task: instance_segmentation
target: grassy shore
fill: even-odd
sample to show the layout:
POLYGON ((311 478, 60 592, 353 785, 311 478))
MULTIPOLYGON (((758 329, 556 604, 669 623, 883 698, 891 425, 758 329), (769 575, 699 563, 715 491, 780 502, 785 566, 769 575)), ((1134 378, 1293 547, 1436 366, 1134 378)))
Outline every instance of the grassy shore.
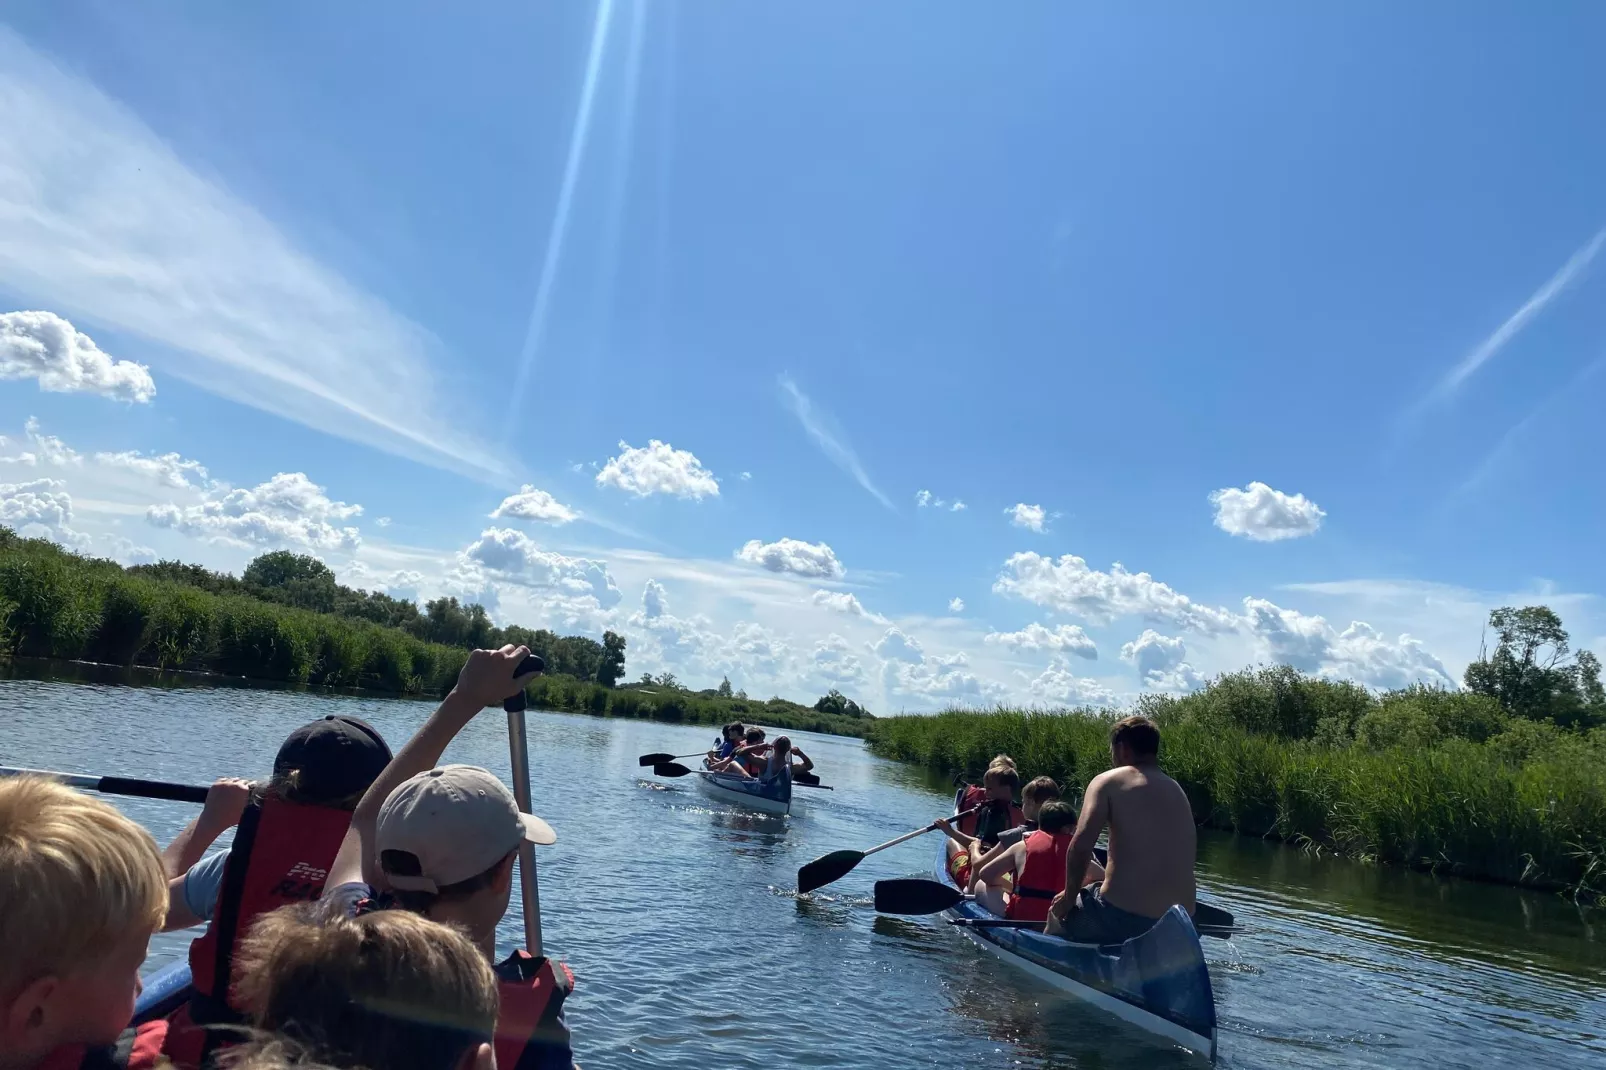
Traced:
MULTIPOLYGON (((1375 696, 1358 687, 1301 678, 1287 669, 1232 674, 1187 699, 1150 698, 1141 705, 1163 725, 1162 766, 1186 788, 1199 824, 1368 860, 1593 896, 1606 893, 1606 731, 1566 732, 1546 723, 1507 718, 1479 696, 1417 688, 1375 696), (1264 729, 1283 724, 1285 736, 1264 729)), ((1013 755, 1025 777, 1047 774, 1078 791, 1108 764, 1108 730, 1115 713, 1093 710, 1047 713, 1002 709, 876 719, 870 727, 869 744, 877 754, 951 773, 980 771, 997 752, 1013 755)))
POLYGON ((641 684, 605 688, 592 682, 559 676, 536 679, 527 690, 532 704, 549 709, 572 711, 601 716, 659 720, 667 723, 721 725, 734 721, 765 726, 774 729, 863 737, 874 720, 824 713, 777 697, 765 701, 721 696, 641 684))

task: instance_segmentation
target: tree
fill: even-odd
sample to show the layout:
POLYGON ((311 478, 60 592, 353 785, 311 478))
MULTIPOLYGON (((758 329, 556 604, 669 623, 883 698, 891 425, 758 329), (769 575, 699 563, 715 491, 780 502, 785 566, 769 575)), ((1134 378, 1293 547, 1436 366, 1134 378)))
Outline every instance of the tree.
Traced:
POLYGON ((1494 697, 1509 714, 1532 720, 1548 720, 1565 727, 1582 727, 1606 718, 1606 698, 1601 685, 1599 660, 1590 650, 1572 652, 1560 618, 1547 605, 1521 608, 1503 607, 1490 612, 1489 625, 1499 638, 1492 655, 1482 648, 1479 659, 1468 666, 1463 679, 1469 691, 1494 697))
POLYGON ((242 575, 242 582, 260 597, 317 612, 333 613, 339 592, 333 572, 317 558, 281 550, 261 555, 250 562, 242 575))
POLYGON ((867 715, 867 711, 852 700, 847 698, 839 691, 833 688, 816 702, 813 708, 818 712, 854 717, 862 717, 867 715))
POLYGON ((717 696, 728 699, 733 697, 733 692, 731 683, 726 675, 717 689, 717 696))
POLYGON ((596 681, 603 686, 612 688, 623 676, 625 671, 626 639, 612 631, 605 631, 603 635, 602 652, 595 674, 596 681))

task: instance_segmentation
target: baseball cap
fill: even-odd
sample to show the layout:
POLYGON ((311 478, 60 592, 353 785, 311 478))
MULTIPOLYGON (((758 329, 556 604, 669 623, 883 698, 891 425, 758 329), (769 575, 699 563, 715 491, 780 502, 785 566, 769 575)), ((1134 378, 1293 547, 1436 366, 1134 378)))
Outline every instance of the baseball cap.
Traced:
POLYGON ((556 842, 556 833, 541 818, 520 812, 512 793, 489 770, 465 765, 448 765, 417 774, 394 789, 381 807, 377 820, 376 845, 379 852, 394 850, 410 853, 419 861, 420 875, 385 874, 389 883, 395 890, 435 892, 483 873, 524 842, 546 846, 556 842))
POLYGON ((281 746, 274 763, 275 776, 294 770, 298 773, 297 794, 316 799, 334 801, 348 798, 365 790, 387 766, 392 757, 390 749, 374 728, 358 718, 340 715, 330 715, 295 729, 281 746))

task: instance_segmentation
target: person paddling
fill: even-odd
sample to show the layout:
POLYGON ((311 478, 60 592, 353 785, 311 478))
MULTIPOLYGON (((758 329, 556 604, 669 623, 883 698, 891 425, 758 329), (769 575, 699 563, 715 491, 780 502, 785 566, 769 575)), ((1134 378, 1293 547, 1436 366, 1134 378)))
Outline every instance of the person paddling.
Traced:
POLYGON ((757 773, 752 773, 738 764, 731 766, 728 771, 748 779, 757 779, 761 782, 768 783, 783 778, 789 783, 793 772, 807 772, 813 769, 812 760, 799 748, 795 747, 787 736, 782 735, 777 737, 770 749, 768 756, 763 760, 757 773))
POLYGON ((1159 728, 1147 717, 1135 716, 1116 722, 1109 735, 1113 768, 1095 777, 1087 787, 1078 824, 1066 855, 1064 889, 1051 903, 1046 931, 1074 942, 1119 943, 1146 932, 1174 904, 1193 914, 1195 907, 1196 828, 1189 800, 1181 787, 1158 767, 1159 728), (1102 881, 1084 887, 1095 844, 1108 827, 1108 856, 1102 881))
POLYGON ((1008 847, 1002 847, 977 871, 975 884, 978 904, 1011 920, 1042 921, 1046 919, 1051 902, 1065 886, 1065 860, 1077 820, 1076 810, 1061 800, 1051 800, 1042 805, 1038 813, 1038 827, 1008 847), (1006 874, 1012 877, 1011 891, 1006 895, 998 888, 1006 874))

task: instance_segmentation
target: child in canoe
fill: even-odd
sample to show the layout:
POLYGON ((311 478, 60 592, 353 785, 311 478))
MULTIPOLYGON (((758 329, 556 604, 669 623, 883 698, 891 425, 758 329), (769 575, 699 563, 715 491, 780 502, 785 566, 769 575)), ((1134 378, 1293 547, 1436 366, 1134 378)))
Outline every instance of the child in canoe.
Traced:
POLYGON ((1021 782, 1013 762, 1007 755, 999 755, 988 767, 981 787, 967 786, 956 799, 956 809, 962 811, 979 808, 978 812, 959 819, 956 829, 945 822, 941 825, 950 835, 949 870, 957 886, 963 889, 969 886, 974 869, 982 854, 996 844, 1000 835, 1008 829, 1025 824, 1025 813, 1013 800, 1021 782))
POLYGON ((739 764, 731 766, 728 771, 750 779, 757 779, 763 782, 769 782, 784 776, 789 781, 793 772, 807 772, 813 769, 812 760, 799 748, 795 747, 787 736, 782 735, 777 738, 756 774, 739 764))
MULTIPOLYGON (((1066 875, 1066 858, 1077 819, 1076 811, 1068 804, 1056 799, 1043 804, 1038 813, 1038 828, 1008 847, 1002 848, 977 870, 974 888, 978 905, 1012 920, 1043 921, 1047 919, 1051 902, 1064 890, 1066 875), (1000 889, 1006 877, 1010 878, 1011 889, 1007 894, 1000 889)), ((1103 873, 1096 863, 1090 863, 1089 879, 1102 880, 1103 873)))
POLYGON ((742 744, 734 749, 725 760, 710 763, 709 771, 723 773, 740 773, 751 778, 759 777, 765 769, 770 745, 765 742, 766 734, 763 729, 755 726, 745 730, 742 744))
MULTIPOLYGON (((1040 811, 1044 805, 1061 797, 1059 786, 1052 778, 1041 776, 1027 783, 1021 794, 1023 822, 998 834, 998 838, 991 848, 981 849, 979 837, 967 835, 959 831, 947 819, 938 819, 934 824, 965 850, 970 862, 970 873, 977 874, 993 859, 1037 829, 1040 811)), ((1001 882, 993 890, 995 895, 1008 891, 1009 877, 1007 870, 1001 882)), ((967 890, 980 891, 981 881, 973 876, 974 887, 967 890)))

